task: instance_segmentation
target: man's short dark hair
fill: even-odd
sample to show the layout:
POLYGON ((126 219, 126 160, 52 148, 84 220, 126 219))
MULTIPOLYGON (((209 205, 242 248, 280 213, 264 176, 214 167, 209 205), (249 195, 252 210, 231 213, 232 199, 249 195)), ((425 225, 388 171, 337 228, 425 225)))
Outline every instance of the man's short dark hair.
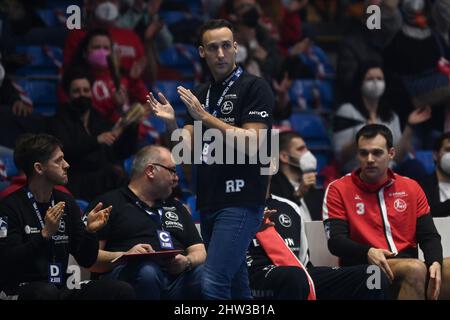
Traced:
POLYGON ((389 149, 393 147, 393 138, 391 130, 386 126, 385 125, 377 124, 368 124, 363 127, 357 132, 356 137, 356 143, 358 146, 359 138, 362 137, 369 139, 374 138, 378 135, 380 135, 384 137, 386 141, 387 149, 389 149))
POLYGON ((280 151, 288 151, 290 146, 290 143, 293 138, 299 138, 303 139, 303 137, 301 135, 294 131, 284 131, 279 134, 279 145, 280 151))
POLYGON ((62 86, 66 94, 70 95, 70 87, 73 81, 75 80, 82 79, 87 79, 89 82, 92 87, 93 79, 89 72, 82 70, 78 68, 72 67, 64 73, 62 80, 62 86))
POLYGON ((441 148, 445 140, 450 140, 450 131, 442 134, 435 140, 433 147, 433 151, 438 152, 441 148))
POLYGON ((47 162, 51 157, 53 153, 58 147, 62 149, 62 143, 54 136, 46 134, 27 134, 17 137, 14 153, 14 161, 17 167, 24 171, 25 175, 29 178, 34 174, 34 163, 38 162, 43 163, 47 162))
POLYGON ((202 25, 199 30, 198 39, 198 45, 201 46, 204 44, 202 42, 204 33, 210 30, 218 29, 222 28, 226 28, 230 29, 234 36, 234 28, 232 24, 228 21, 224 19, 211 19, 213 20, 209 20, 202 25))

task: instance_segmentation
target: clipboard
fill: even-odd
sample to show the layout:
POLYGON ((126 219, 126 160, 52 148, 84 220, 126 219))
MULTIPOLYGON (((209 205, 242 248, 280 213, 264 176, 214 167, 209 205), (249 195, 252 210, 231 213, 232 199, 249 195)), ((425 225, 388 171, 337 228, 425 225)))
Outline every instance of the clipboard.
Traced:
POLYGON ((175 257, 176 255, 184 253, 184 250, 162 250, 164 251, 159 251, 148 253, 138 253, 124 254, 112 260, 111 259, 111 263, 125 263, 138 260, 141 259, 148 259, 157 261, 160 260, 164 260, 175 257))

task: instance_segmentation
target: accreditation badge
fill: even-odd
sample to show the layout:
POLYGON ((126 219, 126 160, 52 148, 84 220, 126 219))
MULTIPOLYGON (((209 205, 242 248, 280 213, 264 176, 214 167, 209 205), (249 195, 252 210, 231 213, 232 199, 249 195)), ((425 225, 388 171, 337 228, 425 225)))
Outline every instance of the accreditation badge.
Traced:
POLYGON ((157 230, 158 237, 158 241, 159 239, 161 249, 167 249, 171 250, 174 249, 173 244, 171 237, 170 232, 161 230, 157 230))
POLYGON ((60 263, 51 263, 50 265, 49 263, 48 275, 49 279, 48 282, 54 284, 62 284, 63 278, 62 272, 62 268, 60 263))

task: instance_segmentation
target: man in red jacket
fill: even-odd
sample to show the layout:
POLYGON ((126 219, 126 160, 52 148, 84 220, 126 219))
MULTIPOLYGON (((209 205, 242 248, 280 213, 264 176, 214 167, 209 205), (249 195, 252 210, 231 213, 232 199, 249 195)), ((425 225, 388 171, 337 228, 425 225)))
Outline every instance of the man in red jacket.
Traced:
POLYGON ((395 156, 391 131, 385 126, 377 124, 368 124, 356 134, 357 154, 360 165, 359 169, 331 183, 326 191, 323 207, 323 218, 328 241, 329 251, 340 258, 343 265, 352 265, 366 262, 380 266, 391 280, 398 291, 398 299, 427 299, 448 298, 450 292, 448 280, 450 269, 449 259, 443 259, 442 247, 439 235, 429 214, 430 208, 424 193, 416 181, 396 174, 389 169, 389 163, 395 156), (425 263, 418 259, 418 243, 423 251, 425 263))

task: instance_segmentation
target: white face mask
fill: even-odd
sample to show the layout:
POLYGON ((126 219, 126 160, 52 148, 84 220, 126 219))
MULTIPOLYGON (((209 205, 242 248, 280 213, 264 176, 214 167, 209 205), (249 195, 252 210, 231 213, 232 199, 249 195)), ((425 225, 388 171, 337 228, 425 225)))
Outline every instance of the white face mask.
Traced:
POLYGON ((100 20, 105 21, 113 21, 118 17, 119 13, 117 5, 111 2, 104 2, 96 7, 95 12, 96 17, 100 20))
POLYGON ((299 166, 303 173, 315 172, 317 169, 317 160, 313 154, 309 151, 308 151, 302 155, 299 159, 299 166))
POLYGON ((379 98, 383 95, 385 88, 385 81, 383 80, 377 80, 373 79, 375 80, 366 80, 363 82, 362 89, 362 94, 368 98, 373 99, 375 99, 379 98))
POLYGON ((402 9, 408 13, 420 11, 424 9, 425 4, 424 0, 404 0, 402 4, 402 9))
POLYGON ((244 63, 247 58, 247 51, 246 47, 238 44, 237 47, 236 59, 236 63, 244 63))
POLYGON ((440 164, 439 164, 442 171, 448 175, 450 175, 450 152, 446 152, 441 158, 440 160, 440 164))
POLYGON ((5 70, 1 63, 0 64, 0 87, 2 86, 5 76, 5 70))

